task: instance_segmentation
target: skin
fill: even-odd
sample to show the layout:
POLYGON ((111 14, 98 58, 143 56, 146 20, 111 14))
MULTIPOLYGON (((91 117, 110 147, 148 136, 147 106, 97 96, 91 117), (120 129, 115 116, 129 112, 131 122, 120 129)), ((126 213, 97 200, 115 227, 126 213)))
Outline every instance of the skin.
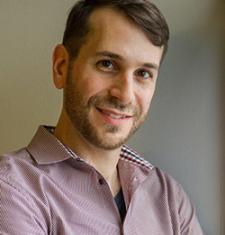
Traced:
POLYGON ((113 195, 117 193, 120 188, 120 183, 117 171, 117 165, 122 144, 130 137, 143 122, 148 112, 149 108, 154 92, 161 58, 163 51, 163 47, 157 47, 152 44, 141 30, 122 14, 110 8, 102 8, 94 11, 90 17, 89 21, 91 29, 86 38, 85 42, 80 49, 78 56, 71 62, 67 51, 63 45, 56 46, 53 56, 53 75, 55 86, 59 89, 64 89, 64 102, 61 115, 57 124, 54 134, 60 141, 70 148, 103 175, 108 183, 113 195))

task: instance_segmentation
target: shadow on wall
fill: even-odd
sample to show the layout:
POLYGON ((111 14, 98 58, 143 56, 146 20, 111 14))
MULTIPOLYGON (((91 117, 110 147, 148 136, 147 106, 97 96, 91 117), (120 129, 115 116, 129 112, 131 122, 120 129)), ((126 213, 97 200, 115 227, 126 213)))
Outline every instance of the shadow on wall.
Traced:
POLYGON ((225 56, 225 4, 224 0, 218 0, 210 13, 210 17, 199 27, 191 30, 175 32, 171 39, 170 48, 166 60, 165 66, 163 66, 158 84, 157 93, 159 94, 154 101, 158 104, 153 106, 154 111, 150 115, 149 125, 148 121, 141 133, 143 141, 137 140, 135 144, 138 149, 142 149, 144 154, 154 165, 159 166, 175 177, 184 187, 197 209, 200 221, 206 234, 221 235, 225 235, 225 187, 224 183, 225 175, 224 171, 225 141, 225 76, 224 78, 225 70, 224 62, 225 56))
POLYGON ((220 113, 219 125, 220 129, 219 131, 221 151, 220 150, 221 156, 220 163, 221 163, 219 171, 220 171, 220 190, 221 188, 220 195, 221 195, 220 200, 221 206, 220 225, 220 235, 225 234, 225 0, 217 0, 217 4, 215 4, 215 8, 212 12, 211 18, 209 20, 206 24, 206 31, 209 33, 216 34, 212 37, 216 38, 219 45, 220 52, 219 53, 220 63, 218 67, 220 68, 220 84, 219 82, 220 87, 219 91, 220 113))
MULTIPOLYGON (((222 186, 223 191, 222 194, 222 200, 221 200, 223 207, 223 212, 221 215, 221 223, 223 227, 222 228, 222 234, 225 234, 225 191, 225 170, 224 172, 225 166, 225 123, 225 62, 224 64, 225 58, 225 16, 223 13, 223 19, 221 16, 221 20, 223 23, 222 27, 222 31, 223 53, 221 64, 222 71, 221 76, 221 100, 222 114, 221 133, 221 146, 223 146, 222 157, 222 162, 221 166, 222 166, 221 172, 223 172, 223 175, 220 177, 223 179, 222 182, 223 185, 222 186)), ((223 3, 223 12, 225 12, 225 3, 223 3)))
POLYGON ((222 113, 221 118, 221 145, 223 149, 222 148, 221 165, 221 187, 222 191, 221 195, 221 199, 222 207, 221 205, 222 210, 221 217, 221 234, 225 234, 225 179, 225 149, 225 99, 225 49, 225 4, 224 0, 219 0, 218 9, 216 18, 218 25, 218 34, 220 38, 221 36, 221 54, 222 52, 221 61, 221 88, 220 90, 221 94, 220 98, 221 97, 220 101, 222 113))
POLYGON ((218 55, 220 59, 218 67, 220 71, 219 72, 219 90, 220 94, 218 95, 219 101, 218 99, 219 105, 219 114, 220 118, 218 119, 219 123, 219 128, 220 144, 219 142, 220 149, 219 151, 221 155, 220 162, 220 169, 218 169, 220 173, 220 202, 221 206, 220 223, 220 235, 225 235, 225 0, 218 0, 215 3, 214 8, 211 12, 211 16, 205 24, 203 29, 210 38, 214 39, 218 44, 219 53, 218 55))

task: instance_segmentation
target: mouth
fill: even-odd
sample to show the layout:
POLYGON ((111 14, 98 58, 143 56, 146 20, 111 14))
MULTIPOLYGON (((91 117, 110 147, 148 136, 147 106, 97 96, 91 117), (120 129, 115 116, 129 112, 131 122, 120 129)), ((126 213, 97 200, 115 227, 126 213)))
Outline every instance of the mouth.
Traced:
POLYGON ((109 121, 113 123, 111 124, 119 124, 118 120, 119 121, 122 121, 130 119, 134 116, 133 115, 125 113, 119 112, 115 110, 102 108, 96 108, 102 115, 102 116, 106 118, 108 122, 109 121))

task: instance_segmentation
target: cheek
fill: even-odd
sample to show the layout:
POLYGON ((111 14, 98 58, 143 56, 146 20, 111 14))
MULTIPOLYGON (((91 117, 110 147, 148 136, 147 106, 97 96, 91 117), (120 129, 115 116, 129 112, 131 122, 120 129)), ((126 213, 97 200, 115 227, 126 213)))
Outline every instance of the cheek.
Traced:
POLYGON ((99 80, 98 76, 96 76, 96 74, 88 63, 84 63, 74 66, 74 67, 72 71, 73 75, 74 82, 74 86, 79 93, 81 93, 83 97, 83 100, 87 101, 89 98, 93 96, 101 90, 101 83, 99 80))
POLYGON ((139 107, 141 114, 144 115, 148 112, 153 96, 154 93, 154 89, 151 89, 151 91, 147 90, 149 91, 144 90, 144 91, 142 90, 139 94, 137 98, 137 103, 139 107))
POLYGON ((142 104, 142 114, 144 114, 144 115, 148 112, 150 105, 151 101, 144 100, 142 104))
POLYGON ((87 69, 85 75, 83 84, 86 89, 89 93, 96 94, 108 89, 109 89, 110 85, 110 79, 109 79, 101 74, 100 74, 93 69, 87 69))
POLYGON ((105 95, 107 90, 107 88, 98 78, 92 77, 88 77, 88 78, 84 80, 80 86, 81 88, 81 92, 83 96, 83 99, 87 102, 92 97, 100 95, 105 95))

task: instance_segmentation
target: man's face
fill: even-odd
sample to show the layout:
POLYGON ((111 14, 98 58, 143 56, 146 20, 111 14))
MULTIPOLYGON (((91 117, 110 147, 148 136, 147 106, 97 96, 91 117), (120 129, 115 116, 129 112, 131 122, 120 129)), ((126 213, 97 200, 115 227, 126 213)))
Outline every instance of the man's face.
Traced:
POLYGON ((91 29, 86 38, 86 42, 82 46, 78 55, 73 62, 71 61, 66 83, 64 94, 64 107, 75 131, 83 139, 96 147, 106 149, 114 149, 120 147, 136 130, 145 119, 151 102, 155 87, 158 70, 163 49, 155 46, 150 42, 141 30, 120 13, 114 10, 105 8, 94 11, 90 18, 90 25, 91 29))

